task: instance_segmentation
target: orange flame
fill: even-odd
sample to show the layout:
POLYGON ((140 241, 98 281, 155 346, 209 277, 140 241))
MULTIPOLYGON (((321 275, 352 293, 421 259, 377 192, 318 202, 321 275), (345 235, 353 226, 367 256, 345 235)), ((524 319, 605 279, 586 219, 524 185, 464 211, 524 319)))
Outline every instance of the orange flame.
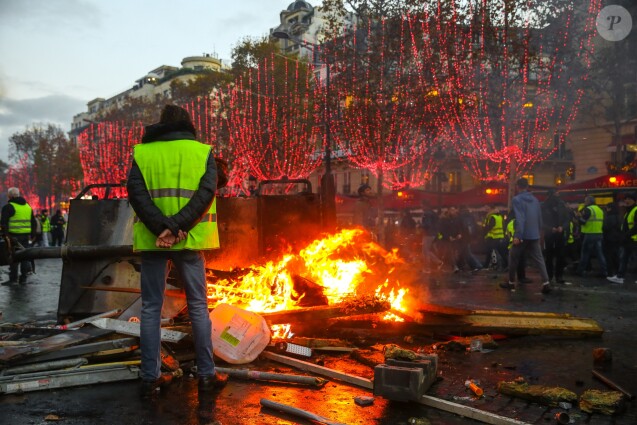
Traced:
MULTIPOLYGON (((269 312, 296 309, 309 294, 316 295, 316 291, 295 287, 295 277, 300 277, 316 284, 322 300, 326 298, 329 305, 340 303, 349 298, 372 294, 391 303, 393 310, 403 312, 407 309, 403 305, 408 288, 402 288, 396 269, 405 263, 398 255, 397 250, 387 251, 372 241, 368 233, 360 229, 345 229, 340 232, 312 242, 297 254, 286 254, 276 261, 270 261, 263 265, 256 265, 249 267, 247 272, 235 280, 221 279, 212 284, 208 284, 209 303, 213 306, 219 303, 227 303, 256 312, 269 312)), ((387 316, 387 320, 402 320, 395 316, 387 316)))

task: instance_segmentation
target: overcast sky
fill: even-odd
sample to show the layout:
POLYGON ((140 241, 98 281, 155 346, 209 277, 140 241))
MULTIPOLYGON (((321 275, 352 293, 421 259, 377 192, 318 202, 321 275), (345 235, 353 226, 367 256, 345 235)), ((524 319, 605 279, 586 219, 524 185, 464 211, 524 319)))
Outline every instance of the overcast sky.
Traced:
MULTIPOLYGON (((229 61, 232 48, 245 37, 259 37, 269 33, 269 29, 279 24, 279 13, 294 0, 155 0, 151 2, 132 0, 0 0, 0 127, 0 159, 8 162, 8 140, 11 135, 37 123, 56 123, 69 132, 73 115, 86 110, 87 102, 98 97, 108 98, 131 87, 136 80, 161 65, 180 66, 182 58, 216 52, 220 58, 229 61)), ((314 6, 320 5, 320 1, 310 2, 314 6)))

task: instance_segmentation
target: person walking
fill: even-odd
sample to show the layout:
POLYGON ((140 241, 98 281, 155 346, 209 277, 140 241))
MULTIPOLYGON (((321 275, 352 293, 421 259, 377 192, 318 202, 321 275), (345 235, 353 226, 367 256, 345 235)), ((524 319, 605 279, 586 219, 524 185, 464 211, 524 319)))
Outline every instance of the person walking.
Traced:
POLYGON ((614 201, 609 203, 605 207, 605 214, 603 224, 603 239, 602 243, 604 255, 607 263, 608 281, 613 276, 617 276, 619 269, 620 253, 620 249, 623 242, 623 234, 621 229, 622 219, 619 212, 618 203, 614 201))
POLYGON ((508 267, 508 255, 505 237, 505 230, 504 217, 500 210, 499 205, 492 205, 485 218, 484 225, 484 245, 486 253, 485 259, 483 264, 483 268, 489 268, 492 262, 492 256, 494 251, 502 261, 499 268, 503 270, 508 267))
POLYGON ((458 245, 458 249, 460 256, 460 262, 466 264, 472 272, 478 272, 483 268, 481 263, 472 252, 472 245, 478 233, 477 229, 479 226, 471 212, 470 212, 466 206, 461 206, 458 213, 461 225, 461 233, 460 237, 457 241, 458 245))
POLYGON ((595 197, 588 195, 584 201, 584 208, 580 211, 581 233, 583 238, 579 263, 576 272, 577 275, 584 276, 594 251, 600 265, 600 277, 606 278, 608 276, 607 271, 607 265, 602 246, 604 213, 602 209, 595 204, 595 197))
MULTIPOLYGON (((7 193, 8 199, 8 203, 4 205, 0 213, 0 230, 4 236, 8 237, 12 243, 17 243, 26 248, 35 236, 36 220, 32 209, 25 199, 21 197, 19 189, 15 187, 10 187, 7 193)), ((9 275, 9 280, 2 283, 4 285, 8 285, 18 283, 23 285, 27 283, 27 277, 31 269, 31 261, 24 260, 19 263, 13 262, 9 265, 10 270, 9 275)))
POLYGON ((509 280, 499 285, 503 288, 511 290, 515 290, 515 283, 517 268, 521 258, 524 256, 533 263, 539 270, 542 281, 542 287, 541 291, 546 294, 551 291, 551 287, 542 252, 540 241, 542 225, 542 217, 540 204, 536 197, 528 191, 529 184, 527 178, 519 178, 516 183, 516 189, 518 193, 512 198, 512 205, 515 216, 513 242, 509 254, 509 280))
POLYGON ((614 283, 623 284, 624 282, 624 277, 627 270, 630 258, 634 252, 637 252, 637 227, 635 221, 635 216, 637 212, 637 194, 633 193, 630 193, 625 196, 624 202, 625 206, 625 213, 621 224, 622 238, 619 255, 619 265, 617 274, 609 277, 606 279, 614 283))
POLYGON ((565 237, 565 230, 569 225, 569 218, 568 209, 563 201, 554 189, 549 189, 547 198, 541 205, 542 212, 544 243, 544 256, 549 280, 555 279, 556 283, 564 283, 563 273, 566 265, 565 255, 564 251, 566 242, 565 237))
POLYGON ((354 211, 353 224, 365 228, 373 233, 375 229, 375 224, 377 212, 376 208, 373 205, 372 201, 374 197, 371 187, 367 184, 363 184, 358 188, 357 192, 359 196, 356 202, 354 211))
POLYGON ((51 246, 62 246, 64 241, 66 221, 61 211, 62 210, 57 209, 55 214, 51 218, 51 235, 52 239, 51 246))
POLYGON ((198 375, 199 392, 207 392, 225 385, 228 376, 215 370, 211 332, 211 324, 207 302, 207 288, 203 250, 219 249, 216 207, 217 169, 210 146, 196 141, 196 131, 186 110, 173 105, 165 105, 158 123, 145 127, 142 142, 134 147, 132 164, 127 181, 129 200, 137 218, 133 228, 133 250, 141 252, 141 294, 142 300, 141 323, 141 397, 151 397, 161 385, 167 383, 167 378, 161 375, 160 340, 160 322, 169 261, 175 266, 184 282, 188 311, 192 324, 198 375))
POLYGON ((424 272, 428 272, 433 268, 440 270, 444 264, 442 260, 433 252, 433 245, 440 232, 439 218, 437 213, 430 208, 428 201, 424 200, 422 201, 423 213, 420 224, 420 227, 422 231, 422 245, 421 252, 425 267, 424 272))

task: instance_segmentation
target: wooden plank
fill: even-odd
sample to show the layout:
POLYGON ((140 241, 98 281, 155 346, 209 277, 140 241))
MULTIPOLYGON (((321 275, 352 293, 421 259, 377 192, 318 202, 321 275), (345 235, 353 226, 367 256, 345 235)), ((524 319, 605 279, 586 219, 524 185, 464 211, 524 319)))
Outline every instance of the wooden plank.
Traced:
MULTIPOLYGON (((471 407, 451 402, 430 396, 423 395, 418 403, 486 423, 497 425, 530 425, 530 424, 510 418, 494 414, 471 407)), ((373 381, 309 363, 270 352, 264 351, 260 356, 304 370, 343 381, 360 387, 368 390, 373 391, 373 381)))
POLYGON ((384 312, 389 310, 392 306, 387 302, 381 302, 370 305, 358 306, 343 305, 310 307, 293 310, 260 314, 266 321, 269 325, 278 324, 294 323, 312 321, 323 321, 332 318, 384 312))
POLYGON ((479 313, 459 316, 443 316, 432 314, 425 314, 417 319, 417 323, 426 328, 452 330, 476 333, 497 333, 521 335, 534 335, 541 334, 571 336, 601 336, 603 330, 596 321, 590 319, 558 315, 540 315, 536 313, 510 312, 514 314, 483 314, 479 313))
POLYGON ((373 390, 373 383, 371 380, 348 374, 332 369, 289 357, 266 351, 264 351, 259 355, 262 357, 297 368, 301 370, 307 371, 332 378, 370 390, 373 390))
POLYGON ((471 407, 430 396, 424 395, 417 402, 424 405, 472 419, 482 422, 495 425, 531 425, 529 424, 515 419, 502 416, 471 407))

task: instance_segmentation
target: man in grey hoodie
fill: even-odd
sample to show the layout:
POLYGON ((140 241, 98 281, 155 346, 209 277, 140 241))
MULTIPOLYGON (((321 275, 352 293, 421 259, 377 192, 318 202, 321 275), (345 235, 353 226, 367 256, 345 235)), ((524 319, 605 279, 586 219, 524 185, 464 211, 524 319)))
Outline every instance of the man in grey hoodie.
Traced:
POLYGON ((520 178, 516 183, 517 194, 512 200, 512 206, 516 219, 512 245, 509 254, 509 280, 499 285, 503 288, 511 290, 515 290, 515 286, 516 272, 518 264, 523 255, 526 255, 526 259, 537 266, 542 280, 542 293, 549 293, 551 290, 549 279, 542 253, 541 244, 542 215, 540 203, 535 196, 528 191, 528 180, 525 178, 520 178))

